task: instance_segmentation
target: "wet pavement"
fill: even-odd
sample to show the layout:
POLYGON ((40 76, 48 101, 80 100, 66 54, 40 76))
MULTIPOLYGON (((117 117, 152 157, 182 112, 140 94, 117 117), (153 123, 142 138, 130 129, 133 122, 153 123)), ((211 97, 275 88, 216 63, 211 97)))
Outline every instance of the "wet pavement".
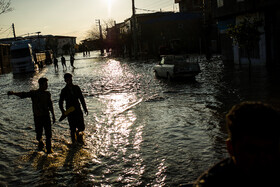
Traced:
POLYGON ((45 185, 60 186, 79 186, 175 186, 193 181, 206 169, 221 159, 227 156, 225 145, 226 132, 224 122, 224 116, 232 105, 247 100, 258 100, 267 102, 280 107, 279 67, 269 69, 263 66, 257 66, 252 68, 250 77, 248 67, 230 66, 225 66, 219 58, 215 58, 212 62, 207 62, 202 58, 200 59, 201 73, 197 76, 195 81, 183 81, 169 82, 163 79, 155 79, 153 72, 153 66, 157 61, 137 62, 122 59, 100 58, 98 54, 92 52, 92 57, 83 57, 81 53, 75 56, 75 70, 70 67, 69 56, 66 56, 67 70, 63 71, 59 60, 59 70, 55 71, 53 65, 49 65, 40 71, 33 74, 23 75, 15 75, 11 74, 0 75, 0 169, 0 181, 4 184, 12 186, 41 186, 45 185), (71 145, 70 134, 67 120, 53 124, 53 154, 48 155, 43 152, 38 152, 33 123, 31 99, 20 99, 15 96, 7 97, 6 92, 10 90, 17 91, 27 91, 37 88, 37 80, 43 76, 49 79, 49 90, 52 96, 56 118, 60 118, 60 111, 58 105, 59 93, 64 86, 63 75, 67 72, 73 73, 73 82, 81 87, 89 110, 89 115, 85 117, 86 129, 84 146, 71 145))

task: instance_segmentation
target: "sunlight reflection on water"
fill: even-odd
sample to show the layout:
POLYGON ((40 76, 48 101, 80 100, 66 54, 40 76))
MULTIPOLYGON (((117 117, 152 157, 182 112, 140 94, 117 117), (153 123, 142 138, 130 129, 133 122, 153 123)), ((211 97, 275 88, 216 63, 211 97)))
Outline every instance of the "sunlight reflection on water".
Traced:
POLYGON ((254 81, 249 82, 246 69, 235 70, 231 67, 227 70, 219 60, 209 63, 205 62, 201 63, 202 73, 197 76, 195 81, 189 82, 174 82, 170 83, 161 79, 155 79, 153 72, 153 63, 132 62, 124 59, 120 61, 106 58, 85 57, 78 53, 75 69, 54 71, 53 66, 48 66, 42 70, 33 74, 16 76, 11 74, 1 75, 0 88, 1 104, 0 113, 0 167, 5 169, 0 170, 0 181, 4 181, 11 186, 83 186, 175 186, 195 180, 202 172, 214 163, 227 155, 224 141, 226 136, 224 122, 224 115, 231 106, 241 100, 250 99, 265 99, 269 101, 279 101, 280 88, 275 84, 279 82, 278 71, 270 75, 263 67, 254 72, 254 81), (7 90, 24 91, 37 88, 37 82, 40 77, 44 76, 49 79, 49 90, 52 96, 56 116, 60 115, 58 103, 60 90, 65 86, 63 75, 67 72, 73 73, 73 82, 81 87, 89 110, 89 115, 85 117, 86 128, 85 133, 85 145, 81 147, 71 145, 71 141, 68 122, 64 120, 53 125, 53 147, 54 153, 48 156, 44 153, 36 151, 37 145, 34 129, 31 100, 6 96, 7 90))
POLYGON ((109 59, 107 62, 106 67, 104 73, 106 74, 104 74, 105 76, 114 77, 114 78, 119 77, 123 75, 123 70, 120 64, 120 62, 112 59, 109 59))

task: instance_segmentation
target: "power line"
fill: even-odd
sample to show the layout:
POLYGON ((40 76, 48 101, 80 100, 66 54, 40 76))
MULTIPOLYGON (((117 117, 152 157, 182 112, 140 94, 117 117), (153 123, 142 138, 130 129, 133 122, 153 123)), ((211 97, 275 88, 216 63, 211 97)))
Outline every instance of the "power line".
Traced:
POLYGON ((163 3, 171 3, 174 1, 172 0, 153 0, 152 2, 149 0, 146 2, 144 1, 146 0, 141 0, 141 4, 146 4, 148 6, 152 6, 157 5, 157 6, 163 3))
MULTIPOLYGON (((162 11, 164 9, 169 9, 171 11, 175 10, 174 9, 174 1, 172 0, 164 0, 166 1, 160 0, 156 0, 158 1, 155 1, 151 3, 152 2, 147 2, 147 5, 146 2, 141 1, 141 9, 140 6, 138 6, 139 8, 136 9, 144 11, 149 12, 156 12, 160 10, 162 11)), ((166 11, 168 10, 166 10, 164 10, 166 11)))
POLYGON ((11 25, 10 27, 0 33, 0 35, 4 34, 6 32, 10 29, 11 29, 11 25))
POLYGON ((160 8, 164 10, 165 9, 169 9, 173 11, 174 7, 172 4, 171 6, 170 5, 160 8))
POLYGON ((136 10, 140 10, 148 12, 159 12, 156 10, 151 10, 139 8, 136 8, 136 10))
POLYGON ((161 8, 165 6, 166 7, 167 5, 171 5, 170 6, 174 4, 174 1, 172 0, 168 0, 162 1, 164 0, 157 0, 159 1, 155 1, 151 3, 152 2, 143 3, 143 2, 141 3, 143 7, 144 5, 145 9, 156 9, 161 8))
POLYGON ((8 38, 8 36, 10 36, 12 31, 11 29, 6 37, 8 38))

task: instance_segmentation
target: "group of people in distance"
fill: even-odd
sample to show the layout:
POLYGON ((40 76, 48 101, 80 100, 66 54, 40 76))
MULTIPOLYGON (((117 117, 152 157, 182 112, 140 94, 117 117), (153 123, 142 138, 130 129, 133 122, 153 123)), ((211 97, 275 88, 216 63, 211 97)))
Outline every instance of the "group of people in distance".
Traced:
MULTIPOLYGON (((48 85, 48 79, 43 77, 38 80, 39 86, 38 90, 32 90, 28 92, 20 92, 8 91, 7 95, 15 95, 21 98, 31 98, 32 102, 32 106, 34 118, 36 137, 38 141, 38 147, 40 151, 44 150, 44 143, 42 138, 43 130, 45 130, 46 142, 46 149, 48 154, 53 152, 51 143, 52 133, 52 126, 50 114, 51 112, 52 116, 52 120, 54 124, 56 120, 53 105, 50 92, 47 91, 48 85)), ((62 115, 66 115, 66 112, 70 107, 74 109, 67 115, 68 121, 70 128, 72 144, 78 142, 83 144, 83 132, 85 128, 83 113, 80 105, 82 105, 85 114, 88 115, 88 112, 86 104, 80 88, 78 85, 73 84, 72 76, 69 72, 64 75, 64 81, 66 82, 66 86, 61 90, 59 102, 59 107, 62 113, 62 115), (64 104, 64 100, 66 103, 66 110, 64 104)))
MULTIPOLYGON (((64 70, 64 67, 67 71, 66 60, 65 58, 62 54, 61 58, 61 62, 63 70, 64 70)), ((75 59, 73 54, 71 54, 70 57, 70 64, 72 68, 76 68, 74 66, 74 61, 75 59)), ((58 69, 58 60, 55 56, 53 61, 54 63, 54 68, 56 72, 58 69)))
MULTIPOLYGON (((249 186, 279 186, 279 181, 277 177, 279 176, 280 150, 280 137, 279 133, 280 121, 280 115, 279 110, 267 104, 259 102, 243 102, 232 107, 226 116, 226 124, 228 132, 228 137, 226 144, 229 157, 216 164, 211 168, 205 172, 191 185, 199 187, 224 187, 249 186)), ((39 89, 27 92, 17 92, 9 91, 7 95, 15 95, 24 98, 30 97, 32 99, 34 119, 39 149, 42 150, 44 144, 42 140, 43 127, 45 129, 47 153, 51 153, 51 136, 52 138, 50 112, 52 115, 53 122, 55 122, 55 116, 51 99, 51 94, 47 90, 48 86, 46 78, 39 78, 39 89)), ((82 141, 82 135, 85 128, 83 114, 80 105, 81 104, 86 115, 88 115, 88 112, 85 101, 79 86, 73 84, 71 74, 67 73, 63 77, 67 85, 60 92, 59 107, 63 115, 66 111, 63 104, 66 100, 66 108, 75 107, 74 111, 68 115, 68 120, 70 128, 72 142, 82 141)), ((190 187, 190 184, 185 185, 190 187)))

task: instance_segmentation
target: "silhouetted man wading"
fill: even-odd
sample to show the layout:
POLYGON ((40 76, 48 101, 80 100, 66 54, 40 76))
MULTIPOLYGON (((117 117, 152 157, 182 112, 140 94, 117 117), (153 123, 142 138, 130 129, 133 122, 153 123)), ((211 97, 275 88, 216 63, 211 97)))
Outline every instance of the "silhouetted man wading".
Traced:
POLYGON ((34 117, 36 136, 36 138, 39 142, 38 149, 43 151, 44 145, 42 138, 43 128, 45 131, 46 141, 46 145, 47 153, 52 153, 51 144, 52 132, 51 125, 51 121, 49 112, 53 113, 52 114, 53 124, 55 121, 55 117, 53 108, 53 104, 51 99, 51 95, 49 91, 46 91, 48 87, 47 78, 40 78, 38 81, 39 85, 39 89, 35 90, 32 90, 28 92, 16 92, 10 91, 9 90, 8 95, 15 95, 21 98, 31 98, 32 100, 32 106, 34 117))
POLYGON ((67 69, 65 57, 62 55, 61 60, 62 66, 64 70, 64 67, 67 69))
POLYGON ((62 90, 60 95, 59 104, 60 109, 63 115, 65 114, 65 110, 63 104, 65 100, 66 102, 66 110, 70 108, 70 107, 74 107, 74 111, 70 113, 67 117, 68 117, 69 127, 70 125, 71 137, 72 143, 75 143, 77 141, 81 143, 85 143, 83 141, 83 132, 85 128, 84 119, 82 110, 80 106, 80 102, 81 103, 85 114, 88 115, 88 112, 85 101, 80 88, 78 85, 74 85, 72 81, 72 76, 69 72, 64 75, 64 79, 66 83, 66 85, 62 90))

